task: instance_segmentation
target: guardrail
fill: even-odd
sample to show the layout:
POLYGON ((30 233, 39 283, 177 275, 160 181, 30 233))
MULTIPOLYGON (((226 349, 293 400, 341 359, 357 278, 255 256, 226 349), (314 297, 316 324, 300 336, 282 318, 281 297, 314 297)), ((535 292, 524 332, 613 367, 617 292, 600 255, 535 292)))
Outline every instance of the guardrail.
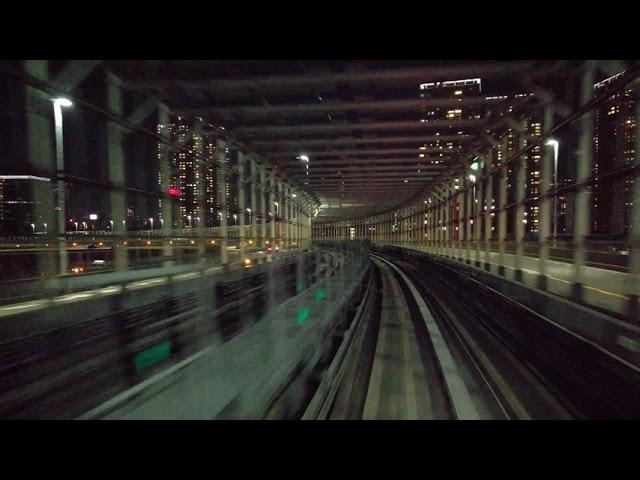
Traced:
MULTIPOLYGON (((287 256, 270 262, 223 272, 207 265, 162 269, 160 277, 152 277, 153 272, 126 272, 129 283, 119 288, 107 286, 115 277, 103 277, 102 290, 86 297, 81 293, 50 301, 45 308, 0 317, 0 415, 4 418, 74 418, 139 385, 145 385, 160 373, 207 351, 216 358, 216 369, 227 369, 229 361, 234 363, 234 372, 239 368, 249 369, 239 377, 237 394, 246 399, 247 389, 256 387, 245 382, 247 378, 278 383, 285 364, 293 368, 313 353, 317 341, 329 334, 335 317, 361 279, 366 266, 361 262, 367 253, 351 250, 343 252, 316 249, 312 252, 287 256), (247 375, 255 365, 251 352, 273 359, 260 364, 262 379, 247 375)), ((253 405, 250 415, 257 414, 253 405)))

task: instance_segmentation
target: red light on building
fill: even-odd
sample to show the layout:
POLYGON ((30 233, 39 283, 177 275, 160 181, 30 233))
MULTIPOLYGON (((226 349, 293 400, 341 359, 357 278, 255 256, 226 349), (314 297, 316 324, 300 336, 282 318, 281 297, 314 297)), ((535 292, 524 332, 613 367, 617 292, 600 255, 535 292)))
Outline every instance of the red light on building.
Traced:
POLYGON ((170 187, 168 190, 168 194, 174 197, 179 197, 180 195, 180 189, 174 187, 170 187))

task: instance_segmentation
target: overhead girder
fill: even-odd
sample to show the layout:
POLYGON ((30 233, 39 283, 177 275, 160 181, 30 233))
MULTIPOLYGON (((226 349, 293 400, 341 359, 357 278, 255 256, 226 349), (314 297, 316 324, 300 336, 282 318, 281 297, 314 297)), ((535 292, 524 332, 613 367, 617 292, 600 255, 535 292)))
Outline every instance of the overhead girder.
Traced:
POLYGON ((251 142, 251 144, 256 146, 263 145, 284 145, 288 144, 303 145, 314 145, 367 144, 386 144, 409 143, 416 144, 439 141, 444 142, 458 142, 463 143, 472 141, 469 135, 425 135, 422 134, 413 136, 388 136, 370 137, 338 137, 322 139, 282 139, 262 140, 251 142))
POLYGON ((252 105, 243 105, 220 108, 202 108, 178 109, 177 113, 185 115, 212 115, 228 118, 234 116, 265 116, 274 114, 305 115, 312 113, 327 113, 354 111, 391 111, 395 110, 408 111, 415 107, 424 108, 446 108, 476 106, 498 103, 502 100, 492 97, 477 96, 462 98, 415 98, 362 101, 326 101, 315 103, 289 104, 276 104, 269 107, 252 105))
MULTIPOLYGON (((180 80, 181 86, 185 88, 208 89, 218 91, 252 88, 272 88, 285 89, 292 86, 344 82, 352 84, 360 82, 404 82, 417 84, 433 81, 440 81, 450 78, 461 76, 465 78, 481 76, 485 78, 500 76, 525 75, 533 71, 534 67, 533 62, 523 61, 516 62, 502 62, 419 67, 415 68, 379 69, 362 71, 330 72, 308 72, 303 74, 275 75, 268 75, 245 78, 227 78, 184 80, 180 80)), ((142 82, 146 85, 160 87, 169 86, 175 81, 170 79, 158 78, 142 82)))
POLYGON ((481 119, 452 119, 450 120, 434 120, 422 122, 417 120, 411 121, 397 121, 375 122, 358 123, 354 122, 342 123, 314 124, 296 124, 285 126, 270 127, 266 126, 245 127, 237 128, 234 131, 239 135, 250 135, 255 136, 303 134, 318 133, 353 131, 372 131, 381 130, 385 131, 418 129, 422 130, 431 129, 445 129, 478 128, 485 124, 485 121, 481 119))

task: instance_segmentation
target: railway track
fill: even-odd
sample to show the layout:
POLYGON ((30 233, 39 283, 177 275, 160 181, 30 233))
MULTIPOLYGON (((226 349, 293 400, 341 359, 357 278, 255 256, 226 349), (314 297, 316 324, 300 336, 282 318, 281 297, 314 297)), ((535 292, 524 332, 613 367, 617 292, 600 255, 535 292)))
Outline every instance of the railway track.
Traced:
POLYGON ((380 298, 370 317, 354 325, 347 352, 340 356, 340 379, 328 375, 325 379, 334 393, 323 398, 322 415, 307 415, 302 418, 348 419, 549 419, 636 418, 640 413, 640 392, 638 372, 608 356, 587 343, 487 287, 442 265, 423 265, 383 255, 372 255, 375 267, 373 292, 380 298))

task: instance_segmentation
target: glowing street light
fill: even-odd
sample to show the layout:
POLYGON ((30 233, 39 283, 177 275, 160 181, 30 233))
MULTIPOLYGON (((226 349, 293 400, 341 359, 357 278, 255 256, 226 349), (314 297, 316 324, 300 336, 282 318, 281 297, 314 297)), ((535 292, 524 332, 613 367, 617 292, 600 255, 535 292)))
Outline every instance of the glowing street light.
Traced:
POLYGON ((150 228, 152 231, 153 229, 153 218, 149 218, 150 228))

